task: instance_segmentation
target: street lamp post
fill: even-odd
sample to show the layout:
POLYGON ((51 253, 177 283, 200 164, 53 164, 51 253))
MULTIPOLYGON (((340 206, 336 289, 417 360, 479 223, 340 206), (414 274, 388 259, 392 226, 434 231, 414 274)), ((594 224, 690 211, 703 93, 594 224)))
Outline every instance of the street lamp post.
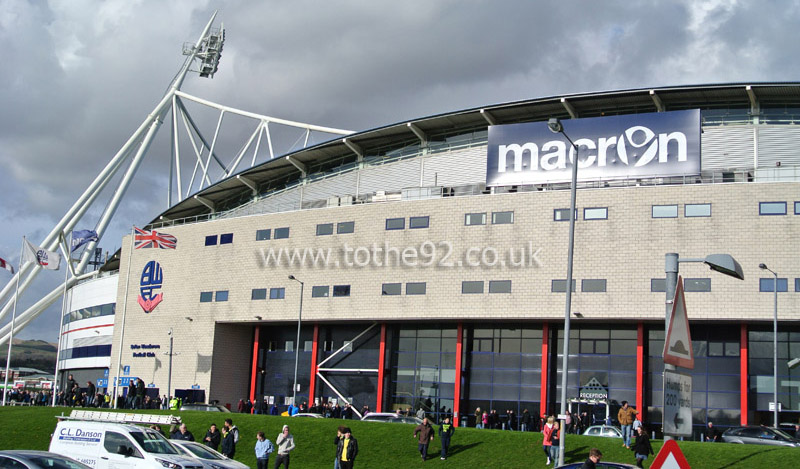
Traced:
MULTIPOLYGON (((665 289, 666 295, 665 334, 669 332, 673 303, 677 286, 679 267, 679 263, 683 262, 704 263, 709 266, 710 269, 741 280, 744 280, 743 270, 737 261, 731 256, 727 254, 715 254, 709 255, 703 258, 680 258, 678 253, 667 253, 665 256, 665 289)), ((674 371, 677 367, 664 363, 664 372, 669 371, 674 371)), ((664 435, 665 440, 670 439, 670 436, 664 435)))
POLYGON ((171 399, 171 380, 173 357, 173 328, 170 327, 168 334, 169 336, 169 352, 168 379, 167 400, 171 399))
POLYGON ((570 143, 575 154, 572 163, 570 194, 570 207, 568 253, 564 323, 564 337, 562 361, 561 400, 560 413, 559 417, 561 421, 560 426, 559 451, 558 462, 564 464, 566 428, 567 395, 570 329, 571 303, 573 268, 575 221, 576 212, 576 196, 579 148, 564 131, 563 126, 558 118, 551 118, 548 122, 548 128, 555 133, 561 133, 570 143))
POLYGON ((299 282, 301 286, 300 295, 300 301, 298 318, 297 329, 297 336, 295 348, 296 355, 295 360, 292 401, 292 405, 296 406, 297 381, 300 345, 300 337, 302 318, 303 293, 304 287, 304 283, 291 274, 287 278, 299 282))
POLYGON ((767 265, 763 263, 759 264, 760 269, 768 271, 773 274, 774 278, 773 290, 774 294, 774 305, 773 328, 773 403, 774 407, 773 414, 773 424, 775 428, 778 428, 779 413, 778 392, 778 347, 777 343, 778 323, 777 308, 778 302, 778 298, 777 294, 778 290, 778 274, 767 267, 767 265))

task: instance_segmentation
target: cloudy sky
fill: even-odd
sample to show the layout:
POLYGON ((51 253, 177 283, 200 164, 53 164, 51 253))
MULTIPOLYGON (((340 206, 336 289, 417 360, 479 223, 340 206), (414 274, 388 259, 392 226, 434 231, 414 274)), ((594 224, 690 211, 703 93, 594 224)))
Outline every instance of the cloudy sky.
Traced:
MULTIPOLYGON (((800 2, 696 0, 674 1, 578 1, 362 0, 222 1, 200 0, 64 0, 58 1, 0 0, 0 39, 2 47, 0 74, 0 257, 17 264, 22 235, 38 244, 153 108, 182 64, 181 45, 195 40, 215 9, 228 34, 219 73, 211 81, 190 74, 182 90, 225 105, 271 116, 349 130, 363 130, 427 115, 522 99, 603 90, 727 82, 800 81, 800 62, 795 51, 800 41, 800 2)), ((165 125, 101 246, 111 253, 120 246, 120 236, 134 224, 144 224, 165 209, 169 128, 165 125)), ((19 337, 56 341, 60 301, 22 332, 19 337)), ((22 297, 21 309, 60 282, 64 274, 45 272, 22 297)), ((92 228, 98 217, 94 210, 83 227, 92 228)), ((0 286, 11 278, 0 270, 0 286)))

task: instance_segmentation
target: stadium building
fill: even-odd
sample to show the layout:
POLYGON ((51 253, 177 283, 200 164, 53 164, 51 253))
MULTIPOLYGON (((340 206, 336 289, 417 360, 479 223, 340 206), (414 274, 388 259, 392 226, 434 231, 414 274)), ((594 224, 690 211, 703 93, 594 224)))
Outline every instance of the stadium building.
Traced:
POLYGON ((720 426, 772 422, 774 290, 777 286, 780 421, 797 421, 800 411, 800 371, 788 369, 787 361, 800 356, 800 268, 797 255, 800 250, 800 83, 757 83, 639 89, 535 99, 441 114, 365 131, 290 153, 212 185, 161 213, 136 240, 125 237, 120 254, 103 269, 119 271, 109 377, 139 377, 162 393, 194 390, 196 397, 225 403, 264 398, 284 405, 292 396, 297 358, 298 402, 336 400, 377 411, 424 407, 429 414, 455 413, 460 424, 478 408, 556 414, 560 406, 571 166, 576 146, 579 164, 567 391, 575 410, 588 410, 581 402, 607 398, 613 406, 625 399, 637 407, 648 423, 658 428, 662 419, 662 355, 665 337, 665 254, 678 253, 682 260, 729 253, 742 265, 744 280, 722 275, 699 263, 680 263, 692 341, 693 422, 698 429, 710 420, 720 426), (547 120, 560 118, 564 133, 550 133, 547 120), (174 237, 175 249, 134 249, 142 244, 169 245, 174 237))

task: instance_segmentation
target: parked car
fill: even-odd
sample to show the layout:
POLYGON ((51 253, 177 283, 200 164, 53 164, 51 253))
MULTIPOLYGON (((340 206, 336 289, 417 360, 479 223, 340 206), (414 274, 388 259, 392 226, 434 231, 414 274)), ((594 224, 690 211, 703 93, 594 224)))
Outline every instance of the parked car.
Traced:
POLYGON ((230 413, 231 411, 222 405, 212 404, 193 403, 191 404, 185 404, 181 406, 180 411, 186 411, 184 410, 193 411, 204 411, 219 412, 230 413))
POLYGON ((182 440, 169 440, 173 445, 177 447, 181 454, 185 457, 197 460, 203 463, 205 467, 212 469, 248 469, 247 465, 229 458, 201 443, 182 440))
MULTIPOLYGON (((624 463, 606 462, 602 461, 595 464, 596 469, 624 469, 637 468, 637 466, 629 464, 624 463)), ((579 469, 583 466, 583 462, 578 463, 572 463, 565 465, 559 466, 555 469, 579 469)))
POLYGON ((782 430, 773 427, 755 426, 747 426, 743 427, 734 427, 726 429, 722 436, 722 440, 729 443, 766 445, 800 447, 800 441, 782 430))
POLYGON ((21 450, 9 450, 7 451, 0 451, 0 467, 21 468, 35 469, 44 468, 83 469, 90 469, 90 467, 71 458, 58 454, 45 451, 21 450))
POLYGON ((583 433, 583 435, 590 436, 595 436, 617 438, 622 438, 622 433, 620 429, 614 426, 602 425, 595 425, 587 428, 583 433))
POLYGON ((365 415, 361 420, 364 421, 383 422, 398 423, 402 423, 418 425, 422 423, 422 420, 414 416, 399 415, 395 413, 383 413, 373 412, 365 415))
POLYGON ((315 418, 324 418, 321 414, 315 413, 298 413, 294 415, 291 416, 294 417, 315 418))

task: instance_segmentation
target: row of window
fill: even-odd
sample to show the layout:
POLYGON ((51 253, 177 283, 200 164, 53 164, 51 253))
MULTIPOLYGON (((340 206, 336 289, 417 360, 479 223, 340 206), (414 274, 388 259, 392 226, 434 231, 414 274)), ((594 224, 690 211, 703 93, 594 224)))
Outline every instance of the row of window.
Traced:
MULTIPOLYGON (((429 216, 415 216, 409 217, 409 221, 408 225, 409 229, 420 229, 429 227, 429 216)), ((405 229, 405 218, 387 218, 385 224, 385 230, 401 230, 405 229)))
MULTIPOLYGON (((491 224, 514 224, 514 211, 505 211, 503 212, 491 212, 491 224)), ((487 212, 482 212, 480 213, 469 213, 465 214, 465 226, 485 225, 487 222, 487 212)))
MULTIPOLYGON (((787 215, 787 202, 783 201, 777 201, 775 202, 759 202, 759 215, 764 215, 768 216, 775 215, 787 215)), ((794 215, 800 215, 800 201, 794 201, 794 215)))
MULTIPOLYGON (((354 232, 354 221, 349 221, 347 222, 340 222, 336 223, 336 234, 349 234, 354 232)), ((316 235, 319 236, 332 235, 334 231, 334 223, 326 223, 322 224, 318 224, 316 227, 316 235)))
POLYGON ((93 357, 111 357, 111 344, 106 344, 104 345, 96 345, 76 347, 62 351, 62 359, 92 358, 93 357))
MULTIPOLYGON (((312 298, 339 297, 349 297, 351 292, 351 285, 312 286, 312 298)), ((251 300, 279 299, 285 299, 285 288, 281 287, 252 289, 251 300)), ((711 278, 684 278, 684 292, 711 292, 711 278)), ((607 292, 607 279, 581 279, 581 292, 607 292)), ((486 291, 487 281, 462 281, 462 294, 482 294, 486 291)), ((488 285, 488 293, 512 293, 512 280, 489 280, 488 285)), ((200 302, 223 302, 228 301, 228 291, 207 291, 200 294, 200 302)), ((406 282, 405 287, 405 295, 425 295, 427 291, 427 282, 406 282)), ((404 290, 402 283, 382 283, 381 290, 381 296, 395 296, 402 295, 404 290)), ((652 278, 650 292, 666 292, 666 280, 662 278, 652 278)), ((566 293, 566 279, 553 279, 551 283, 551 292, 558 293, 566 293)), ((759 284, 759 292, 773 292, 774 278, 761 278, 759 284)), ((778 278, 778 292, 788 292, 788 278, 778 278)), ((800 278, 794 278, 794 292, 800 292, 800 278)), ((577 291, 577 281, 572 279, 572 293, 577 291)), ((108 309, 109 304, 94 308, 103 308, 108 309)))
MULTIPOLYGON (((684 204, 684 217, 711 217, 711 203, 703 203, 701 204, 684 204)), ((652 205, 652 218, 678 218, 679 207, 676 203, 669 205, 652 205)))
POLYGON ((74 321, 96 317, 111 315, 115 315, 115 303, 108 303, 110 304, 97 305, 73 311, 63 317, 63 326, 74 321))
POLYGON ((214 235, 209 235, 205 237, 205 246, 211 246, 227 244, 233 244, 233 233, 224 233, 226 234, 214 235))

